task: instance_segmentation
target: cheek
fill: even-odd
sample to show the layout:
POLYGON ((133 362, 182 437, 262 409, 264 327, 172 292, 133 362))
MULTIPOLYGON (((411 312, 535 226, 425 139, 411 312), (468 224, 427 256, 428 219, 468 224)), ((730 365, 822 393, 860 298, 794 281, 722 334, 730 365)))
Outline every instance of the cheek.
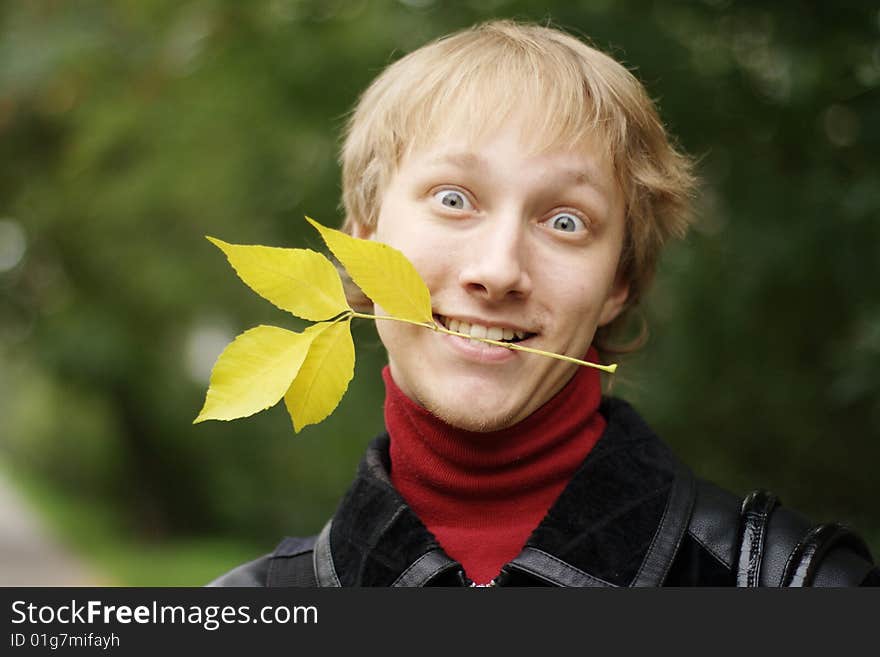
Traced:
POLYGON ((425 238, 424 233, 416 224, 417 220, 408 213, 405 208, 393 208, 388 209, 387 216, 384 208, 373 239, 386 244, 400 251, 412 261, 416 260, 425 249, 425 238))
POLYGON ((561 321, 565 323, 567 330, 574 334, 586 333, 592 330, 600 315, 605 298, 605 280, 596 280, 597 273, 579 272, 574 276, 570 271, 568 276, 561 275, 550 282, 552 293, 548 294, 545 304, 556 311, 562 311, 561 321))
POLYGON ((413 265, 433 295, 450 269, 451 261, 448 250, 436 241, 428 239, 424 236, 416 239, 414 235, 404 234, 395 234, 395 238, 381 239, 379 240, 401 251, 413 265))
MULTIPOLYGON (((394 322, 388 321, 376 321, 376 329, 380 339, 383 344, 389 352, 394 351, 396 346, 399 342, 399 332, 394 322)), ((376 307, 377 313, 382 309, 376 307)))
POLYGON ((433 251, 428 254, 414 254, 410 259, 413 264, 427 286, 432 296, 439 292, 443 284, 447 279, 448 271, 445 263, 441 258, 437 257, 437 252, 433 251))
POLYGON ((408 363, 419 351, 417 340, 421 334, 415 331, 427 332, 422 329, 418 329, 393 321, 377 321, 376 326, 378 335, 387 352, 392 364, 408 363))

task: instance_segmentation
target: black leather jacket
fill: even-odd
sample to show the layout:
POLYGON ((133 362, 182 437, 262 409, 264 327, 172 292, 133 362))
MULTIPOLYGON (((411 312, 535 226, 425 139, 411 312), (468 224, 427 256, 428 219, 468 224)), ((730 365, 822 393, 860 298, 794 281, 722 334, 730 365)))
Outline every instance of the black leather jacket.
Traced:
MULTIPOLYGON (((492 584, 503 586, 821 586, 880 585, 880 573, 863 541, 840 525, 813 526, 805 517, 780 506, 773 496, 759 491, 743 500, 707 482, 695 478, 627 403, 608 397, 599 409, 609 422, 604 433, 517 557, 504 566, 492 584)), ((316 537, 284 539, 272 553, 238 567, 214 580, 209 586, 457 586, 470 585, 460 565, 447 555, 390 483, 387 433, 372 442, 359 468, 358 475, 324 530, 316 537)))

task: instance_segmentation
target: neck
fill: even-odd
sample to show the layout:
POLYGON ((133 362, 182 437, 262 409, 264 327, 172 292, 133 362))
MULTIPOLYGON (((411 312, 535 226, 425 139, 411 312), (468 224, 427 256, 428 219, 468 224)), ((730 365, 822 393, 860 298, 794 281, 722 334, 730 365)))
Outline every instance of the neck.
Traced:
POLYGON ((461 563, 469 577, 480 584, 491 580, 505 563, 516 556, 603 431, 606 421, 597 411, 602 396, 598 371, 581 367, 561 391, 529 417, 506 429, 484 433, 467 431, 447 424, 407 397, 394 382, 387 367, 382 371, 386 386, 385 419, 390 438, 391 479, 396 488, 449 555, 461 563))

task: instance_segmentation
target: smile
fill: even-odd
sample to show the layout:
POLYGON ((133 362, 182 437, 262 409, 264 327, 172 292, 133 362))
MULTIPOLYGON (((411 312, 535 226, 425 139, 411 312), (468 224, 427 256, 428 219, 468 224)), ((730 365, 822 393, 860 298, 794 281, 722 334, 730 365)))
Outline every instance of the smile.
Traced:
POLYGON ((488 325, 461 320, 440 315, 435 315, 436 321, 448 330, 469 335, 474 338, 486 338, 498 341, 516 343, 533 337, 538 334, 507 326, 495 325, 488 325))

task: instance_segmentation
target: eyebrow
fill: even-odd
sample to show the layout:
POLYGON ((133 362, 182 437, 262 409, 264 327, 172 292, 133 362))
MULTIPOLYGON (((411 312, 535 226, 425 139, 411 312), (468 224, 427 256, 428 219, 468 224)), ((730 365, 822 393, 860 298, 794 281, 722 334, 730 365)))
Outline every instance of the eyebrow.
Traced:
MULTIPOLYGON (((489 169, 488 160, 474 153, 466 151, 444 153, 432 158, 428 163, 434 165, 442 165, 447 164, 459 167, 464 169, 484 171, 489 169)), ((589 187, 605 192, 606 187, 594 172, 588 169, 565 168, 559 172, 556 178, 565 183, 589 187)))
POLYGON ((561 171, 559 177, 563 180, 574 184, 578 186, 588 186, 604 190, 604 185, 591 170, 573 169, 565 169, 561 171))
POLYGON ((439 155, 431 159, 428 164, 449 164, 467 169, 484 169, 488 168, 488 164, 485 159, 471 152, 447 152, 439 155))

